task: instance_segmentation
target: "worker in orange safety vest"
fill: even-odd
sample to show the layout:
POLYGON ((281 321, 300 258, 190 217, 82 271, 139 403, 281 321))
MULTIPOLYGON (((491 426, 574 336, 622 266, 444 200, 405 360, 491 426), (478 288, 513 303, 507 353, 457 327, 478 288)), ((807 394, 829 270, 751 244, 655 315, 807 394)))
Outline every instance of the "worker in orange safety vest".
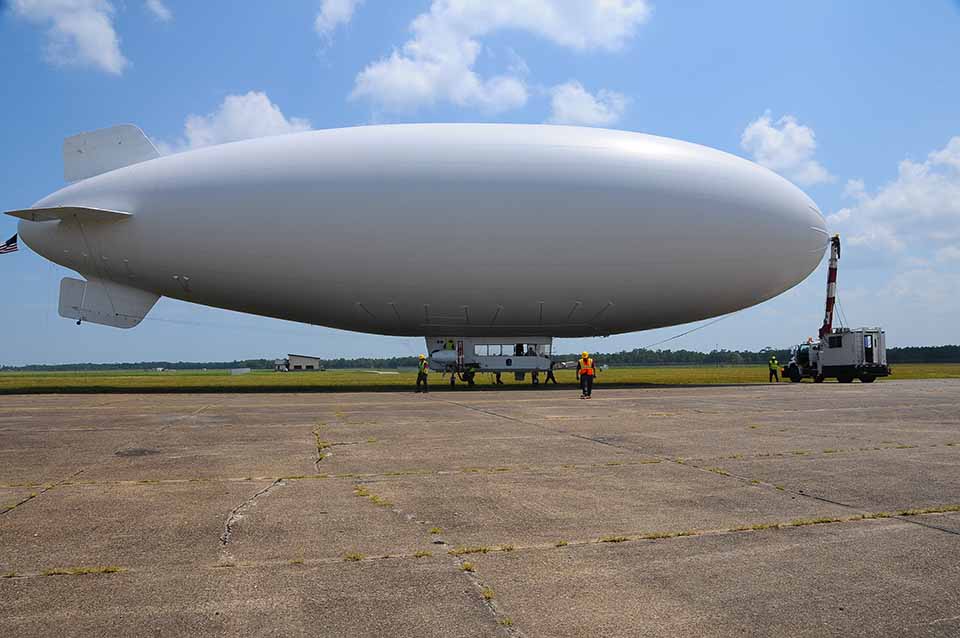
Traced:
POLYGON ((590 357, 588 352, 584 351, 581 357, 578 361, 577 370, 576 374, 579 381, 582 394, 581 395, 582 400, 591 398, 594 378, 596 375, 596 370, 593 359, 590 357))

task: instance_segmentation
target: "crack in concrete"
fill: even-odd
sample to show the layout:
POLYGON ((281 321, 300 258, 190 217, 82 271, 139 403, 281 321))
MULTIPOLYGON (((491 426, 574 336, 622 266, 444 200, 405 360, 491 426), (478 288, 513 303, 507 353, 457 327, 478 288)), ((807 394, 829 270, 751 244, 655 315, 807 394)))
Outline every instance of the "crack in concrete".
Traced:
MULTIPOLYGON (((481 597, 481 603, 488 613, 491 614, 499 629, 504 635, 522 638, 525 634, 513 623, 512 619, 501 610, 495 599, 495 592, 481 579, 479 574, 474 569, 466 570, 465 564, 471 562, 466 558, 468 554, 451 554, 450 545, 441 539, 433 542, 451 559, 457 570, 463 574, 481 597)), ((427 525, 431 522, 417 520, 418 524, 427 525)), ((505 551, 500 548, 492 551, 505 551)))
POLYGON ((466 561, 458 557, 455 560, 459 569, 471 583, 480 595, 483 605, 492 616, 497 623, 499 630, 505 635, 510 636, 521 637, 525 636, 521 629, 515 625, 512 619, 501 610, 495 598, 495 594, 494 590, 485 584, 476 571, 471 570, 469 571, 463 568, 466 561))
POLYGON ((914 624, 910 626, 927 626, 934 625, 946 622, 952 622, 960 619, 960 614, 955 616, 945 617, 935 619, 925 623, 914 624))
POLYGON ((330 447, 330 444, 320 438, 320 433, 321 427, 326 424, 318 424, 312 431, 315 442, 315 450, 317 457, 314 461, 315 469, 319 471, 320 464, 327 455, 324 450, 330 447))
POLYGON ((224 523, 224 529, 219 538, 219 540, 224 557, 228 559, 227 546, 229 545, 235 525, 243 518, 245 511, 256 503, 258 498, 267 494, 275 488, 285 485, 283 479, 277 479, 266 487, 260 490, 244 501, 231 511, 224 523))

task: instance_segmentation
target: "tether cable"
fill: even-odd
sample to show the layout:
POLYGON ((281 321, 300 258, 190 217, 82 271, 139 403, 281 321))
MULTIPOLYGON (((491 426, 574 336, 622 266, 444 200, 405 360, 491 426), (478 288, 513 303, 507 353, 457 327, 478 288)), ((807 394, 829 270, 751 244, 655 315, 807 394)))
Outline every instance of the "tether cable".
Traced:
POLYGON ((709 322, 683 332, 663 340, 640 347, 639 349, 645 350, 682 337, 716 324, 725 319, 734 316, 738 312, 734 312, 715 319, 709 322))

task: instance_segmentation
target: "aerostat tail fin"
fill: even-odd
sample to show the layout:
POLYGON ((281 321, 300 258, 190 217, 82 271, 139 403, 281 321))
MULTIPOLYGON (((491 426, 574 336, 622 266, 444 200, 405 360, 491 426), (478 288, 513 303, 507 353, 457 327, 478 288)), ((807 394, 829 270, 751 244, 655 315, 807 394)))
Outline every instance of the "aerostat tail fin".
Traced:
POLYGON ((126 124, 79 134, 66 138, 63 145, 64 177, 67 182, 78 181, 120 168, 159 157, 159 152, 142 130, 133 125, 126 124))
POLYGON ((139 324, 152 308, 159 298, 158 294, 133 288, 110 281, 91 278, 85 281, 72 278, 65 278, 61 280, 59 309, 59 313, 62 317, 119 328, 131 328, 139 324))

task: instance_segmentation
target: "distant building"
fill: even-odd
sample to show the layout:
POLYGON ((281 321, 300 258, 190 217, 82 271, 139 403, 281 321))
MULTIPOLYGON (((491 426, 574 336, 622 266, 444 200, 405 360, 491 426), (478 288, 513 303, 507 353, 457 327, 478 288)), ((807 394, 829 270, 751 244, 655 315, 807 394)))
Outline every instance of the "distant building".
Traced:
MULTIPOLYGON (((323 371, 325 369, 321 362, 320 358, 304 355, 288 354, 286 361, 286 371, 323 371)), ((275 369, 277 369, 276 362, 275 363, 275 369)))

